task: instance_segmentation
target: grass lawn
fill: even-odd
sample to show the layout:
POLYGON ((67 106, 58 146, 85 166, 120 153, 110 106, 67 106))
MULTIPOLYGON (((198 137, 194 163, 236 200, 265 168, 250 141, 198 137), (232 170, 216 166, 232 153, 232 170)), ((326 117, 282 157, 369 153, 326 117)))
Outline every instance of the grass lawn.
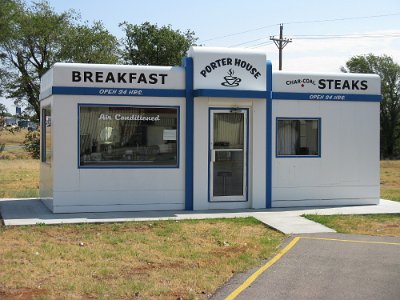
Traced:
POLYGON ((0 131, 0 150, 2 145, 12 148, 0 151, 0 160, 5 160, 26 159, 30 159, 30 155, 21 147, 24 141, 26 133, 28 132, 27 129, 21 129, 21 130, 13 133, 9 131, 5 130, 0 131))
POLYGON ((13 132, 7 131, 9 130, 4 130, 0 131, 0 144, 11 145, 19 145, 23 143, 25 136, 26 133, 28 132, 27 129, 21 129, 21 130, 13 132))
POLYGON ((5 130, 0 131, 0 145, 4 145, 11 148, 7 150, 0 151, 0 198, 22 198, 39 197, 39 160, 35 160, 31 159, 28 153, 21 147, 28 131, 25 129, 21 129, 21 130, 13 133, 9 131, 5 130))
POLYGON ((12 227, 0 227, 0 299, 7 299, 151 299, 155 298, 170 299, 205 299, 234 274, 259 264, 260 260, 267 258, 275 253, 285 236, 269 228, 253 218, 240 218, 236 219, 189 221, 170 221, 106 224, 12 227))
POLYGON ((377 215, 334 215, 330 216, 316 215, 305 215, 306 218, 315 221, 333 229, 340 233, 359 234, 382 236, 395 236, 400 237, 400 214, 381 214, 377 215))
POLYGON ((27 159, 18 159, 14 160, 0 160, 0 198, 22 198, 39 197, 39 160, 27 159))
POLYGON ((381 174, 380 178, 381 188, 381 198, 391 200, 400 201, 400 160, 395 160, 393 161, 387 160, 385 161, 381 161, 381 174))

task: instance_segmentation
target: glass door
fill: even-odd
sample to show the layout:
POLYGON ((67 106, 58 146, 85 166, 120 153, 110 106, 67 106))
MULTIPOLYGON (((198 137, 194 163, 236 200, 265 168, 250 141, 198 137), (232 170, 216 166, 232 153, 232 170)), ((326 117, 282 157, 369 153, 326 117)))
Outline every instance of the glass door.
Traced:
POLYGON ((210 135, 210 201, 247 201, 247 187, 247 110, 239 109, 226 110, 216 109, 211 110, 210 135))

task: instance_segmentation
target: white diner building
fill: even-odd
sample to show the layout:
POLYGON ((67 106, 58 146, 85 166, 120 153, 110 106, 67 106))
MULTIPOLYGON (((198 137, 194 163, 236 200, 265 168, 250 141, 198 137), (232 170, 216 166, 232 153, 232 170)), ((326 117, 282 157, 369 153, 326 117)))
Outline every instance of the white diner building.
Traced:
POLYGON ((40 101, 41 107, 41 138, 40 198, 55 213, 162 210, 258 209, 269 208, 379 204, 379 185, 380 77, 370 74, 273 72, 264 52, 245 49, 192 47, 183 65, 177 67, 56 63, 42 78, 40 101))

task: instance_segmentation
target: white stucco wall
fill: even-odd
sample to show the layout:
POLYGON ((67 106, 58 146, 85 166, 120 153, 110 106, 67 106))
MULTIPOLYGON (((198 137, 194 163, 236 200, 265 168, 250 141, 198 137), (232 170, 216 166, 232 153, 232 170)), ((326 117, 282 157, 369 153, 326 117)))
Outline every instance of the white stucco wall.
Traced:
POLYGON ((184 209, 185 131, 185 114, 184 99, 176 98, 118 97, 72 96, 55 95, 52 114, 53 124, 53 134, 54 156, 53 160, 54 178, 53 189, 54 197, 53 208, 54 212, 112 211, 137 210, 147 210, 184 209), (139 105, 179 106, 180 110, 179 155, 179 168, 104 168, 94 169, 78 168, 78 104, 114 104, 139 105))
MULTIPOLYGON (((379 132, 380 128, 379 117, 379 102, 359 101, 292 100, 273 100, 272 139, 273 143, 272 174, 272 207, 342 205, 375 204, 379 203, 379 132), (276 121, 277 117, 296 118, 321 118, 321 157, 276 157, 276 121)), ((314 78, 315 85, 305 84, 305 90, 310 93, 357 94, 361 95, 380 94, 379 77, 372 75, 361 75, 345 74, 338 74, 328 77, 343 80, 369 80, 367 90, 361 91, 333 89, 321 92, 317 90, 318 80, 321 76, 327 77, 327 75, 303 74, 280 74, 276 77, 274 73, 274 91, 286 92, 293 88, 292 84, 279 84, 279 79, 287 80, 293 78, 314 78)), ((302 91, 298 84, 297 91, 302 91)))
POLYGON ((41 198, 47 198, 46 203, 55 213, 72 212, 88 212, 119 211, 184 209, 185 141, 185 97, 149 97, 144 95, 136 97, 123 95, 119 96, 105 96, 100 89, 113 91, 118 88, 129 93, 130 91, 146 93, 146 89, 151 90, 184 90, 184 69, 177 67, 128 66, 104 65, 71 64, 57 64, 42 78, 41 93, 41 107, 52 103, 52 139, 53 155, 52 164, 41 163, 41 198), (179 168, 78 168, 78 108, 78 104, 121 105, 167 106, 179 107, 179 168), (75 93, 85 93, 85 88, 93 88, 101 95, 79 95, 75 93), (71 95, 63 95, 58 92, 54 93, 54 87, 63 89, 61 93, 73 92, 71 95), (85 81, 85 71, 90 75, 85 81), (74 88, 84 88, 79 91, 74 88))
MULTIPOLYGON (((53 179, 54 175, 53 172, 54 168, 53 165, 54 161, 52 157, 49 162, 42 162, 42 157, 43 153, 42 152, 44 148, 43 139, 41 138, 40 145, 41 149, 40 168, 39 192, 39 196, 49 209, 53 210, 53 179)), ((41 108, 48 107, 53 108, 53 97, 49 97, 41 102, 41 108)), ((49 143, 51 148, 53 148, 53 144, 52 139, 50 141, 46 141, 46 143, 49 143)), ((44 135, 42 126, 40 126, 41 137, 44 135)), ((41 125, 43 124, 41 119, 40 124, 41 125)), ((54 135, 52 127, 52 135, 54 135)))

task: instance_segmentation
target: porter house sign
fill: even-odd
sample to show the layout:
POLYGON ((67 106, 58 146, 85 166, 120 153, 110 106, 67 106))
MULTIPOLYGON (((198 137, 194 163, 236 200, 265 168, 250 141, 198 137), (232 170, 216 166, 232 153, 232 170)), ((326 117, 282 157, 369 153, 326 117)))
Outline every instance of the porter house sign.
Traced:
POLYGON ((189 56, 193 58, 194 89, 218 89, 264 91, 266 90, 266 56, 264 52, 260 51, 254 51, 235 49, 231 50, 216 48, 192 47, 189 52, 189 56))

